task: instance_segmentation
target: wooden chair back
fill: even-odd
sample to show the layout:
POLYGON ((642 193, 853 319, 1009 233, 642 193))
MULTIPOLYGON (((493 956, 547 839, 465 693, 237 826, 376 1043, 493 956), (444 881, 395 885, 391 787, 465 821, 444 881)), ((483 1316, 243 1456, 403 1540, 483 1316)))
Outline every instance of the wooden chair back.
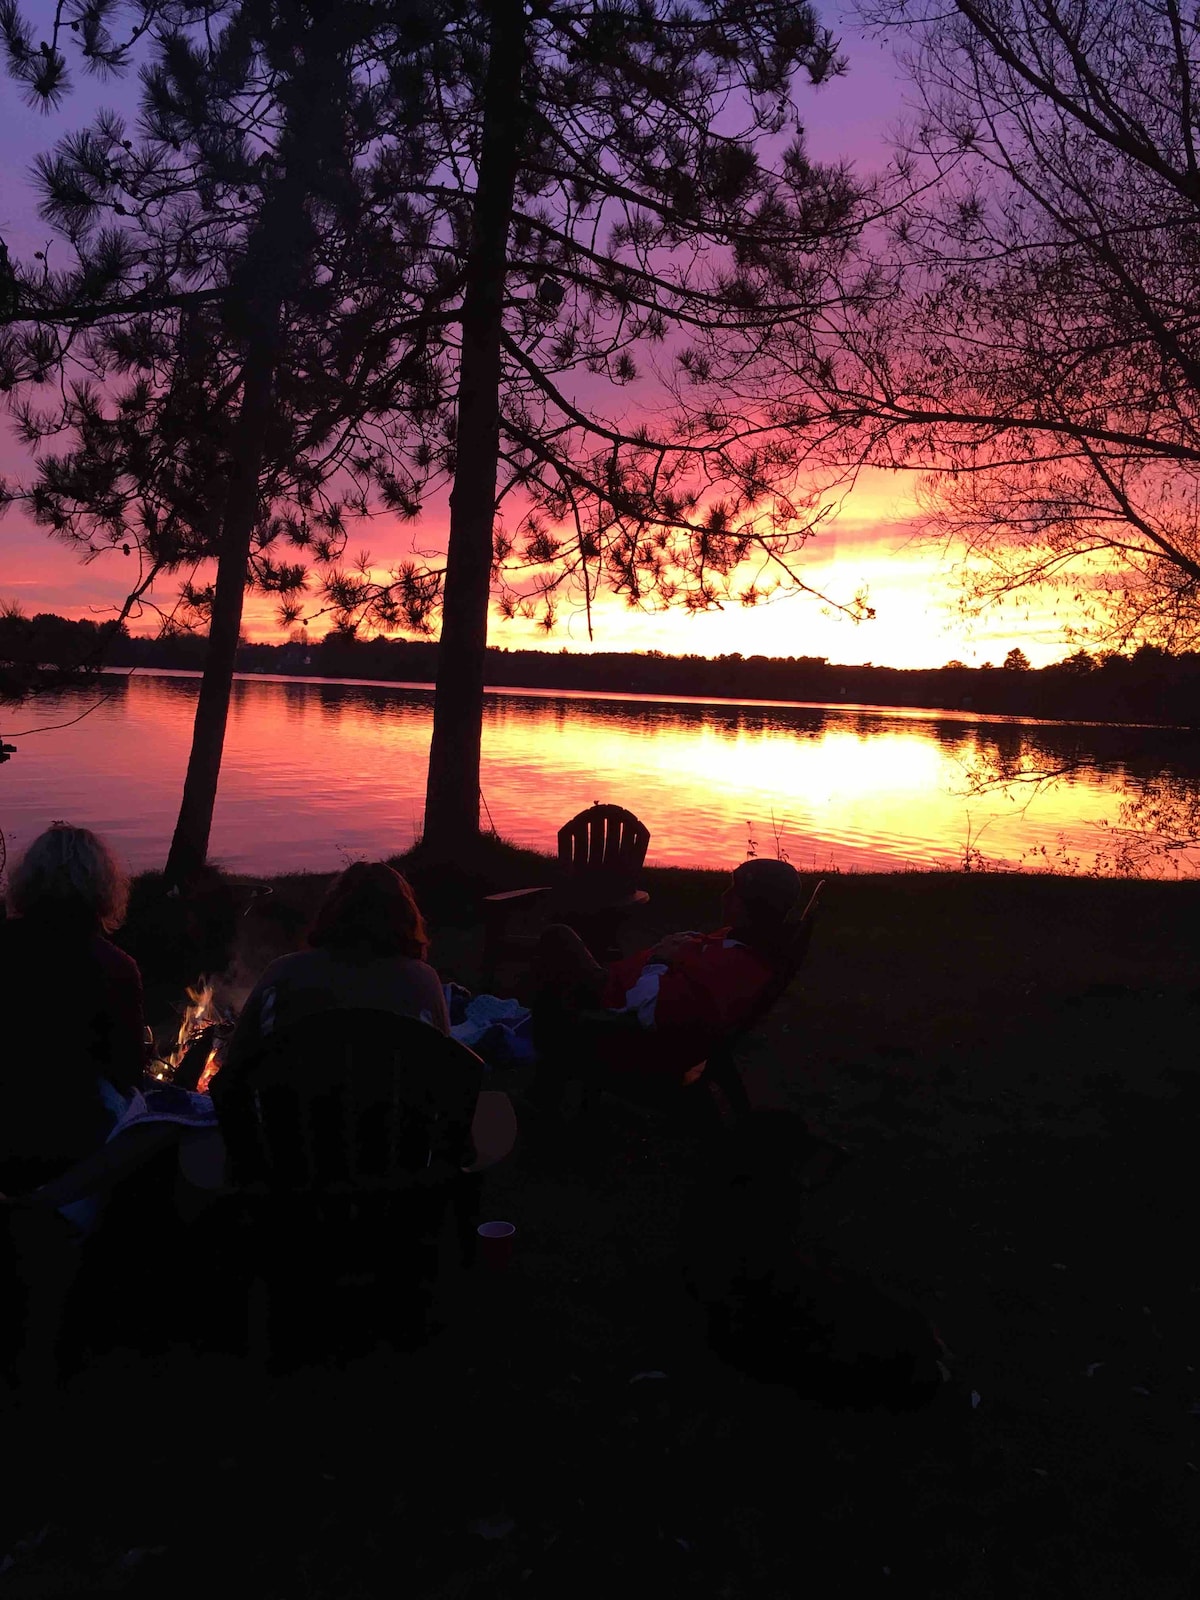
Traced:
POLYGON ((484 1066, 473 1052, 424 1023, 382 1011, 342 1010, 323 1013, 272 1037, 258 1057, 226 1082, 220 1073, 213 1081, 213 1096, 227 1148, 233 1185, 241 1192, 320 1196, 355 1196, 430 1186, 452 1180, 471 1159, 470 1129, 484 1066))
POLYGON ((784 921, 780 948, 776 960, 776 974, 773 982, 764 990, 754 1017, 741 1031, 747 1031, 758 1023, 789 987, 808 955, 825 880, 819 880, 802 907, 799 901, 784 921))
POLYGON ((732 1116, 738 1118, 751 1112, 751 1104, 745 1090, 737 1064, 737 1050, 741 1042, 756 1030, 790 986, 808 955, 824 883, 820 879, 802 907, 799 901, 785 920, 773 979, 764 989, 752 1014, 710 1054, 701 1081, 718 1091, 725 1101, 732 1116))
POLYGON ((569 820, 558 832, 558 858, 564 874, 575 883, 583 882, 630 887, 644 864, 650 840, 650 830, 632 813, 622 807, 597 803, 569 820))
POLYGON ((487 896, 483 904, 484 942, 479 981, 485 989, 492 988, 505 940, 505 930, 513 913, 542 896, 551 896, 552 919, 572 926, 598 960, 613 960, 619 953, 615 941, 619 923, 634 907, 647 904, 650 895, 635 884, 648 850, 650 830, 633 814, 622 807, 596 804, 569 820, 558 832, 558 883, 504 891, 487 896))

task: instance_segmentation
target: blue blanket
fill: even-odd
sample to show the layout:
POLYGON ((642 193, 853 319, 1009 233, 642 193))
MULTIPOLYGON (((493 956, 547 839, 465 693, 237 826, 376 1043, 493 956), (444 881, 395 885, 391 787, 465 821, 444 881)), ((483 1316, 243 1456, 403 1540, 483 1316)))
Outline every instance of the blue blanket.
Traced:
POLYGON ((477 1053, 492 1070, 512 1067, 533 1060, 531 1013, 517 1002, 485 994, 470 997, 458 985, 446 985, 446 996, 452 1022, 451 1035, 477 1053))

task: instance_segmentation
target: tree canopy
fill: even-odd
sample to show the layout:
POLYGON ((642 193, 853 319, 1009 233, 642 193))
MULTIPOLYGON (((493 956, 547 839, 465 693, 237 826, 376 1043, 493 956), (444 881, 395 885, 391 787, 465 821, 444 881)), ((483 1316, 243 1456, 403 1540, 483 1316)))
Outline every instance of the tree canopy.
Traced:
MULTIPOLYGON (((759 573, 731 592, 748 603, 779 582, 804 587, 793 559, 827 508, 811 500, 778 415, 749 416, 722 403, 720 381, 779 317, 808 315, 837 296, 836 268, 852 249, 867 196, 844 169, 809 162, 791 88, 797 68, 818 83, 842 64, 808 6, 549 3, 529 8, 517 96, 522 112, 503 284, 501 458, 494 576, 502 612, 533 609, 552 627, 561 596, 589 603, 606 583, 634 603, 720 604, 745 558, 758 557, 759 573), (638 415, 629 392, 643 373, 651 378, 652 411, 638 415)), ((22 495, 38 521, 90 557, 107 548, 143 555, 139 596, 167 569, 189 573, 216 550, 211 489, 235 418, 245 331, 273 243, 259 225, 284 169, 289 60, 322 11, 269 3, 75 4, 63 9, 43 50, 13 0, 0 7, 10 69, 40 102, 57 105, 71 89, 70 42, 90 72, 142 62, 137 125, 108 112, 37 162, 42 214, 59 236, 44 260, 14 264, 19 305, 0 338, 0 388, 11 394, 22 437, 52 450, 22 495), (72 380, 62 401, 53 382, 65 370, 72 380)), ((327 176, 314 182, 286 309, 277 421, 269 443, 248 582, 283 598, 285 625, 299 608, 384 627, 425 628, 440 600, 441 560, 404 562, 380 582, 367 563, 346 563, 348 523, 371 510, 416 517, 427 487, 454 481, 460 319, 474 216, 490 19, 505 8, 432 1, 415 9, 357 0, 327 37, 323 91, 305 106, 325 125, 327 176)), ((185 583, 182 621, 203 610, 209 590, 185 583)))
POLYGON ((1182 648, 1197 637, 1200 592, 1200 382, 1194 326, 1200 283, 1200 184, 1196 90, 1200 37, 1176 0, 951 0, 871 0, 864 10, 906 54, 919 106, 898 154, 895 175, 906 196, 873 238, 870 300, 846 301, 815 335, 801 326, 783 330, 780 382, 809 406, 831 454, 925 473, 922 490, 929 532, 967 551, 963 569, 970 601, 977 609, 1039 587, 1050 591, 1066 629, 1114 643, 1145 641, 1182 648))
MULTIPOLYGON (((381 138, 403 121, 405 106, 380 94, 370 73, 420 47, 403 9, 354 4, 325 9, 324 21, 267 2, 176 6, 144 15, 140 96, 136 124, 108 111, 36 162, 41 215, 56 230, 55 244, 16 270, 18 305, 0 339, 0 388, 10 393, 20 436, 42 448, 34 481, 16 492, 38 523, 91 559, 107 549, 139 561, 134 594, 145 605, 163 573, 183 574, 182 603, 169 613, 175 625, 203 618, 213 596, 206 563, 220 554, 225 493, 239 436, 248 347, 267 324, 274 328, 271 421, 264 438, 246 584, 281 599, 281 622, 292 621, 311 566, 335 582, 353 520, 380 506, 401 517, 416 515, 430 452, 423 433, 440 397, 426 341, 439 316, 437 268, 417 229, 397 228, 392 194, 381 178, 381 138)), ((70 80, 52 44, 28 76, 33 92, 54 100, 70 80)), ((424 626, 429 606, 416 582, 398 607, 409 626, 424 626)), ((9 57, 22 65, 21 23, 8 8, 9 57)))
MULTIPOLYGON (((111 0, 96 12, 66 8, 88 63, 117 67, 141 53, 141 107, 135 137, 109 112, 39 163, 43 211, 67 245, 70 265, 21 263, 0 366, 27 441, 68 440, 23 493, 39 521, 91 557, 106 548, 140 556, 139 597, 167 570, 185 572, 182 616, 213 611, 213 679, 232 662, 240 593, 244 583, 281 596, 281 622, 326 612, 340 625, 426 630, 441 609, 446 670, 459 663, 460 687, 438 686, 462 754, 476 727, 490 594, 552 627, 564 598, 590 609, 603 586, 635 605, 755 603, 772 589, 806 587, 795 560, 829 508, 813 491, 791 412, 764 399, 749 415, 724 393, 780 318, 807 318, 842 294, 839 270, 854 250, 868 196, 843 169, 809 161, 792 91, 798 72, 818 83, 842 64, 810 7, 781 0, 536 0, 429 0, 416 7, 357 0, 335 8, 293 0, 180 0, 163 10, 111 0), (407 558, 383 574, 366 555, 347 561, 347 521, 377 511, 414 519, 435 484, 452 486, 448 554, 407 558), (217 556, 216 587, 190 574, 217 556), (65 399, 37 402, 66 373, 65 399), (652 404, 629 397, 644 371, 652 404)), ((38 49, 11 0, 0 14, 13 72, 46 104, 63 96, 70 76, 58 31, 38 49)), ((459 758, 450 785, 473 797, 478 782, 459 758)))

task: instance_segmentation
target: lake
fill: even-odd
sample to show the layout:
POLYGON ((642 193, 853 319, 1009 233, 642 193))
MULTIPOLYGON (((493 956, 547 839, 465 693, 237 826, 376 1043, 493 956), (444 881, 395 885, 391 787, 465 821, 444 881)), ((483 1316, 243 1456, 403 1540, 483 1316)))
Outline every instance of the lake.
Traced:
MULTIPOLYGON (((487 695, 483 747, 484 820, 516 843, 550 851, 561 822, 595 800, 625 804, 649 825, 651 865, 719 866, 782 850, 799 869, 869 870, 961 866, 969 848, 991 863, 1029 867, 1032 852, 1064 850, 1085 868, 1106 843, 1101 821, 1116 822, 1120 794, 1163 772, 1200 780, 1200 739, 1184 730, 1110 725, 1061 725, 938 711, 693 700, 504 689, 487 695), (970 794, 974 772, 1067 766, 1072 773, 1052 786, 970 794)), ((401 852, 419 835, 433 699, 429 687, 245 676, 236 681, 210 854, 227 869, 252 873, 337 868, 349 859, 401 852)), ((1 732, 18 752, 0 771, 0 825, 13 851, 56 818, 90 826, 108 836, 133 870, 162 865, 174 823, 187 757, 198 676, 139 672, 4 708, 1 732)))

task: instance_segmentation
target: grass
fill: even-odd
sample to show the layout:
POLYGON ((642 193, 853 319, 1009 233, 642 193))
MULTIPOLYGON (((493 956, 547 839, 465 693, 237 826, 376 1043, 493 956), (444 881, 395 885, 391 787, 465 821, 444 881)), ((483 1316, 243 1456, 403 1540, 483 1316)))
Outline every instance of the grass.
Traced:
MULTIPOLYGON (((458 1327, 417 1357, 377 1351, 349 1368, 266 1379, 235 1363, 171 1349, 123 1368, 115 1354, 76 1380, 70 1404, 88 1426, 89 1452, 75 1487, 60 1490, 75 1522, 95 1527, 101 1437, 129 1474, 102 1495, 127 1543, 167 1546, 124 1585, 178 1597, 222 1587, 282 1600, 402 1593, 439 1598, 640 1593, 777 1597, 899 1593, 936 1600, 1184 1600, 1200 1567, 1200 1379, 1196 1375, 1200 1275, 1194 1264, 1197 984, 1194 952, 1200 885, 991 875, 899 874, 831 878, 808 968, 746 1053, 746 1080, 759 1102, 794 1106, 858 1152, 858 1161, 805 1205, 805 1231, 841 1259, 927 1310, 956 1356, 958 1379, 943 1409, 911 1419, 828 1415, 722 1367, 709 1352, 679 1283, 676 1228, 701 1149, 686 1131, 658 1132, 606 1108, 565 1147, 527 1134, 512 1160, 488 1175, 484 1211, 518 1223, 520 1252, 507 1279, 471 1281, 458 1327)), ((465 909, 475 888, 539 881, 546 864, 493 850, 433 905, 437 964, 469 980, 479 941, 465 909)), ((712 922, 721 873, 648 871, 651 904, 628 938, 712 922)), ((318 879, 276 879, 268 910, 239 919, 241 935, 259 954, 295 938, 322 887, 318 879)), ((8 1577, 13 1593, 72 1593, 69 1561, 52 1587, 49 1557, 8 1577)))

